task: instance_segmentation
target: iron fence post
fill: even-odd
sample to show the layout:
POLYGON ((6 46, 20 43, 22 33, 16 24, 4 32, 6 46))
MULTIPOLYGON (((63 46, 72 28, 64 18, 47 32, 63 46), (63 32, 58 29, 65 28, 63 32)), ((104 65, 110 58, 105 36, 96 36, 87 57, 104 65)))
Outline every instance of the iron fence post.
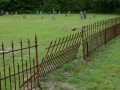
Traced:
POLYGON ((84 43, 84 26, 82 26, 82 43, 83 55, 84 60, 85 60, 85 56, 84 43))
POLYGON ((36 76, 37 74, 36 78, 38 82, 39 88, 41 88, 40 85, 39 79, 40 79, 39 71, 38 66, 38 49, 37 38, 35 34, 35 45, 36 57, 36 76))

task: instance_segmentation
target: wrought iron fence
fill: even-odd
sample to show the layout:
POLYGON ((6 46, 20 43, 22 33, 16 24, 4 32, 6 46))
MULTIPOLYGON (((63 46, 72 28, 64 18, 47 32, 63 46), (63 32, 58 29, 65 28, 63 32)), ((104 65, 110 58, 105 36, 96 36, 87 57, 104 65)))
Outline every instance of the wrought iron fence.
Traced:
POLYGON ((57 68, 61 65, 70 61, 76 58, 80 45, 82 45, 81 42, 82 42, 82 38, 80 37, 82 37, 82 33, 80 32, 63 38, 62 39, 60 38, 59 40, 55 40, 53 43, 53 40, 47 48, 46 47, 47 51, 46 56, 43 58, 41 64, 39 66, 39 71, 41 76, 55 69, 56 68, 57 68))
POLYGON ((83 46, 83 55, 84 59, 93 51, 94 51, 99 47, 104 44, 105 44, 110 40, 116 37, 116 36, 120 34, 120 17, 118 17, 118 18, 106 20, 107 21, 103 21, 91 24, 87 26, 83 26, 82 31, 82 38, 83 42, 82 40, 83 46))
POLYGON ((23 47, 22 39, 20 42, 20 48, 16 49, 14 48, 14 44, 12 41, 11 50, 7 51, 6 49, 5 51, 5 47, 3 43, 2 44, 2 48, 0 54, 1 64, 0 81, 0 90, 32 90, 33 88, 36 89, 38 87, 40 87, 39 79, 38 74, 38 52, 37 47, 38 47, 37 43, 37 39, 35 36, 35 45, 30 45, 30 41, 28 38, 28 45, 25 47, 23 47), (31 54, 31 51, 33 51, 34 50, 35 56, 32 60, 31 54))
POLYGON ((83 57, 85 58, 93 51, 94 51, 102 45, 106 44, 108 41, 120 34, 120 17, 118 18, 112 19, 95 23, 85 26, 83 26, 82 30, 83 31, 72 35, 61 38, 58 40, 52 41, 48 47, 46 48, 47 52, 45 56, 42 60, 41 63, 38 63, 38 48, 37 39, 35 35, 35 42, 33 46, 32 44, 31 46, 29 38, 28 41, 27 46, 23 46, 22 39, 20 42, 20 46, 17 50, 14 46, 15 46, 13 42, 12 42, 10 50, 5 49, 3 42, 2 45, 0 53, 0 67, 1 65, 0 72, 0 90, 33 90, 31 89, 37 90, 37 88, 41 89, 40 84, 41 77, 46 74, 68 62, 76 58, 79 48, 82 44, 83 52, 83 57))

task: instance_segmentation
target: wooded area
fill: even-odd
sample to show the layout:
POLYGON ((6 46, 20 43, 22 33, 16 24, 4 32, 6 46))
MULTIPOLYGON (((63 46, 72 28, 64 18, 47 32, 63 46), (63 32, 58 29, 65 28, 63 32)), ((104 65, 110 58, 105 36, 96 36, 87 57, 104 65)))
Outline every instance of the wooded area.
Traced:
POLYGON ((98 13, 119 13, 120 15, 120 0, 0 0, 0 9, 3 10, 5 11, 3 12, 10 12, 14 11, 13 12, 17 11, 17 12, 22 14, 23 13, 36 13, 36 10, 41 11, 47 13, 52 13, 53 8, 57 11, 61 11, 61 13, 65 13, 69 11, 71 11, 73 13, 79 13, 81 11, 86 10, 88 12, 93 13, 91 12, 98 13))

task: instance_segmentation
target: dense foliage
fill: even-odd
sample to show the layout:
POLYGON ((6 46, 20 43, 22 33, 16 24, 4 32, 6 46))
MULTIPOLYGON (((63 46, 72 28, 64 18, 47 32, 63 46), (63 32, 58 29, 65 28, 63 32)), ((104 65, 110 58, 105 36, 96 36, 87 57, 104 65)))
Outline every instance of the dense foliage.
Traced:
POLYGON ((75 13, 79 13, 82 9, 83 12, 84 9, 89 12, 102 13, 120 13, 120 0, 0 0, 0 9, 3 10, 5 11, 3 12, 9 11, 7 12, 12 12, 13 10, 13 12, 17 11, 19 13, 35 13, 36 11, 36 10, 48 13, 51 13, 53 8, 57 11, 60 11, 66 13, 64 12, 70 11, 75 13))

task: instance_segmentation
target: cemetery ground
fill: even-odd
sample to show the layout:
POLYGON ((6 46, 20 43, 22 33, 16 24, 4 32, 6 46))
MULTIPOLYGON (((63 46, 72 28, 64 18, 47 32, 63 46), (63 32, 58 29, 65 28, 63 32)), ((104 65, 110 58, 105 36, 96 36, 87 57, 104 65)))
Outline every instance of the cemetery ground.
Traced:
POLYGON ((103 46, 101 47, 93 53, 85 60, 82 59, 84 58, 79 58, 64 65, 60 68, 56 70, 45 76, 42 83, 43 90, 120 90, 120 46, 120 36, 117 37, 117 38, 108 42, 106 46, 103 46))
MULTIPOLYGON (((78 59, 67 64, 66 64, 59 69, 53 72, 46 76, 44 80, 42 80, 42 84, 41 84, 43 89, 54 90, 95 90, 95 89, 99 90, 103 89, 104 90, 114 90, 114 89, 118 90, 120 89, 119 84, 120 86, 120 75, 119 77, 120 71, 119 72, 120 66, 119 67, 120 61, 117 59, 120 59, 119 55, 119 43, 120 41, 118 37, 115 42, 113 39, 106 47, 101 48, 87 59, 88 60, 83 60, 80 56, 82 55, 81 50, 79 50, 78 57, 78 59)), ((5 16, 5 15, 0 17, 0 34, 1 38, 0 39, 1 45, 0 50, 2 50, 2 42, 4 43, 6 50, 7 51, 11 49, 11 43, 13 40, 15 48, 20 48, 19 43, 21 39, 23 40, 23 44, 26 46, 28 38, 30 39, 32 45, 33 43, 34 45, 34 38, 36 33, 38 43, 39 55, 39 62, 41 61, 44 56, 46 52, 45 47, 49 46, 50 42, 65 36, 78 32, 82 31, 81 30, 82 25, 86 25, 97 22, 98 21, 106 20, 112 18, 118 17, 120 15, 112 15, 96 14, 96 18, 93 18, 94 14, 87 14, 87 19, 83 20, 80 20, 80 15, 78 14, 71 14, 71 16, 69 16, 65 17, 65 14, 60 14, 55 15, 55 20, 52 20, 50 15, 48 14, 43 14, 43 19, 40 18, 40 15, 33 15, 29 14, 25 16, 28 18, 22 18, 22 15, 13 15, 5 16), (78 28, 74 31, 72 31, 73 28, 78 28)), ((9 59, 7 62, 8 64, 12 63, 9 59)), ((34 56, 34 52, 33 50, 33 54, 34 56)), ((16 61, 19 62, 19 61, 20 60, 16 61)))

